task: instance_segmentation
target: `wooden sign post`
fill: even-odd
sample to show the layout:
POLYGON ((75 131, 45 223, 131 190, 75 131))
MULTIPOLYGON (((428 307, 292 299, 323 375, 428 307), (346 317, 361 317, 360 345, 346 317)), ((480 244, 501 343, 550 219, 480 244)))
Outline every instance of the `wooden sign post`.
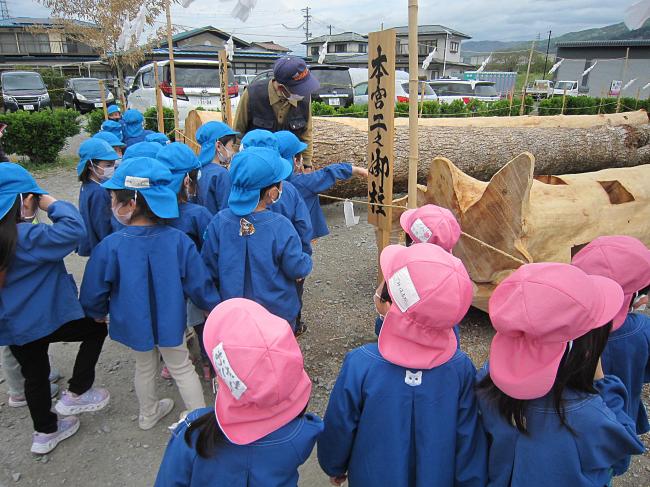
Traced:
POLYGON ((178 113, 176 77, 174 59, 174 52, 170 6, 171 0, 166 0, 165 3, 167 35, 169 59, 169 64, 171 83, 174 118, 174 134, 177 134, 179 127, 178 113))
MULTIPOLYGON (((394 29, 369 33, 368 60, 368 94, 369 98, 368 111, 368 199, 369 203, 368 222, 377 227, 377 243, 379 254, 389 243, 392 224, 392 207, 383 205, 392 205, 393 190, 394 143, 395 77, 396 33, 394 29)), ((415 90, 411 96, 415 101, 417 111, 417 83, 415 90)))
MULTIPOLYGON (((418 21, 418 0, 409 0, 408 5, 408 22, 409 34, 408 38, 409 58, 409 160, 408 187, 408 201, 407 206, 411 209, 417 208, 417 171, 419 155, 418 138, 418 115, 417 92, 419 72, 418 21)), ((391 203, 392 201, 392 179, 391 181, 391 203)))
POLYGON ((163 109, 162 96, 159 79, 157 62, 154 61, 154 74, 155 88, 156 98, 157 118, 158 132, 165 133, 164 120, 164 114, 163 109))
POLYGON ((104 80, 99 79, 101 80, 98 80, 100 92, 100 94, 103 110, 104 116, 104 120, 108 120, 108 116, 106 100, 106 96, 104 80))
POLYGON ((222 120, 225 123, 232 128, 232 109, 228 92, 229 82, 228 71, 228 59, 227 52, 224 50, 219 51, 219 63, 220 85, 220 96, 222 120))

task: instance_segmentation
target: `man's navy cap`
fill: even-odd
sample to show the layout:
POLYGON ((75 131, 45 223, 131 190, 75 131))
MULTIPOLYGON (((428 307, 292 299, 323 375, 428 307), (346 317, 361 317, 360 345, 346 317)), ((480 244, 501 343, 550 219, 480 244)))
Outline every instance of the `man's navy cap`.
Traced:
POLYGON ((320 88, 320 83, 311 73, 303 59, 293 56, 286 56, 277 60, 274 65, 273 71, 275 80, 286 87, 290 93, 298 95, 307 98, 314 92, 320 88))

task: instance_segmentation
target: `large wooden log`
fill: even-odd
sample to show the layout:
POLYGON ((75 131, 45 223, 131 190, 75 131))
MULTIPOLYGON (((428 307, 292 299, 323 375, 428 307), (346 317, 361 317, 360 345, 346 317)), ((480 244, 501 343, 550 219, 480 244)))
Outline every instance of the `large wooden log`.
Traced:
MULTIPOLYGON (((489 180, 505 163, 524 151, 532 153, 536 159, 535 174, 556 174, 579 173, 617 167, 627 167, 650 164, 650 125, 604 125, 586 128, 544 127, 438 127, 424 124, 419 127, 419 157, 418 182, 424 183, 431 163, 435 157, 440 156, 453 160, 464 173, 481 180, 489 180)), ((356 165, 366 166, 366 153, 367 133, 363 119, 316 118, 314 122, 314 162, 317 167, 333 162, 348 161, 356 165)), ((396 130, 394 178, 395 192, 406 191, 408 171, 408 126, 397 126, 396 130)), ((337 196, 360 196, 366 194, 366 186, 362 180, 354 179, 337 184, 332 193, 337 196)))

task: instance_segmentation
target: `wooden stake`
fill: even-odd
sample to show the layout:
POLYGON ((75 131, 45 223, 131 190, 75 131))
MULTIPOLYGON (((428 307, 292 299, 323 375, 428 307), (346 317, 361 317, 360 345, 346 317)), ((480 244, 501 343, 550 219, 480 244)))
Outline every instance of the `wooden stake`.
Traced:
POLYGON ((565 111, 566 105, 566 99, 567 89, 565 88, 563 92, 562 107, 561 113, 563 116, 565 111))
POLYGON ((418 156, 418 116, 417 93, 419 66, 418 31, 418 0, 409 0, 408 6, 409 32, 408 44, 409 48, 409 92, 413 94, 409 98, 409 164, 408 187, 408 208, 417 208, 417 182, 418 156))
POLYGON ((176 78, 174 60, 173 40, 172 33, 172 28, 170 8, 170 4, 171 0, 165 0, 165 4, 167 28, 167 34, 169 57, 169 64, 171 79, 172 98, 173 102, 174 120, 174 129, 175 131, 179 130, 178 111, 176 85, 176 78))
POLYGON ((156 96, 157 118, 158 132, 165 133, 164 120, 164 113, 162 99, 162 93, 160 88, 160 84, 158 72, 158 66, 156 61, 154 61, 154 72, 155 90, 156 96))
POLYGON ((626 50, 625 62, 624 63, 623 74, 621 78, 621 88, 618 93, 617 102, 616 113, 620 112, 621 101, 623 86, 625 86, 626 76, 627 76, 628 64, 630 48, 628 47, 626 50))
POLYGON ((603 105, 603 99, 604 101, 606 91, 605 90, 601 90, 601 95, 599 105, 598 115, 600 115, 602 111, 603 105))
POLYGON ((534 52, 535 40, 533 40, 532 43, 529 58, 526 76, 524 85, 522 91, 522 101, 520 109, 520 116, 523 116, 525 112, 525 100, 527 87, 528 85, 531 66, 533 53, 534 52))
POLYGON ((641 87, 639 87, 637 91, 637 93, 635 103, 635 110, 638 110, 638 105, 640 97, 641 89, 641 87))
POLYGON ((222 120, 223 122, 232 127, 232 109, 228 92, 229 82, 228 57, 225 49, 220 51, 219 52, 219 62, 220 84, 220 96, 222 120))
POLYGON ((97 81, 99 82, 100 93, 103 109, 104 116, 104 120, 108 120, 108 114, 107 110, 106 97, 104 80, 101 79, 97 81))
POLYGON ((512 116, 512 111, 514 99, 514 94, 515 88, 513 87, 509 94, 510 101, 509 112, 509 117, 512 116))
POLYGON ((423 114, 425 95, 425 82, 423 81, 420 86, 421 92, 420 100, 421 100, 419 113, 419 117, 421 118, 423 114))

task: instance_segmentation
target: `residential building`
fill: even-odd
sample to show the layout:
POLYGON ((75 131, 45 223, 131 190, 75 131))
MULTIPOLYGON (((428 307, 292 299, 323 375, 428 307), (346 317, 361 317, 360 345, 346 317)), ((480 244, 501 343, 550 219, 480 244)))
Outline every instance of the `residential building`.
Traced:
POLYGON ((345 33, 330 35, 325 35, 310 39, 302 44, 307 46, 307 54, 310 59, 315 61, 319 58, 320 48, 326 41, 328 42, 327 57, 329 63, 337 58, 343 59, 358 54, 366 54, 368 42, 367 36, 353 32, 343 32, 345 33))
MULTIPOLYGON (((650 39, 643 40, 620 40, 561 42, 556 43, 558 60, 563 59, 562 63, 554 75, 554 81, 578 81, 580 91, 591 96, 608 96, 613 82, 617 81, 616 85, 624 86, 631 80, 636 79, 634 83, 622 92, 622 96, 636 97, 638 90, 650 81, 650 39), (598 63, 590 73, 583 77, 582 73, 596 62, 598 63), (629 54, 626 71, 625 57, 629 49, 629 54)), ((642 98, 648 98, 650 89, 640 93, 642 98)))
POLYGON ((283 54, 288 54, 292 50, 288 48, 278 44, 273 41, 267 41, 263 42, 254 42, 252 45, 257 48, 274 52, 277 52, 283 54))

